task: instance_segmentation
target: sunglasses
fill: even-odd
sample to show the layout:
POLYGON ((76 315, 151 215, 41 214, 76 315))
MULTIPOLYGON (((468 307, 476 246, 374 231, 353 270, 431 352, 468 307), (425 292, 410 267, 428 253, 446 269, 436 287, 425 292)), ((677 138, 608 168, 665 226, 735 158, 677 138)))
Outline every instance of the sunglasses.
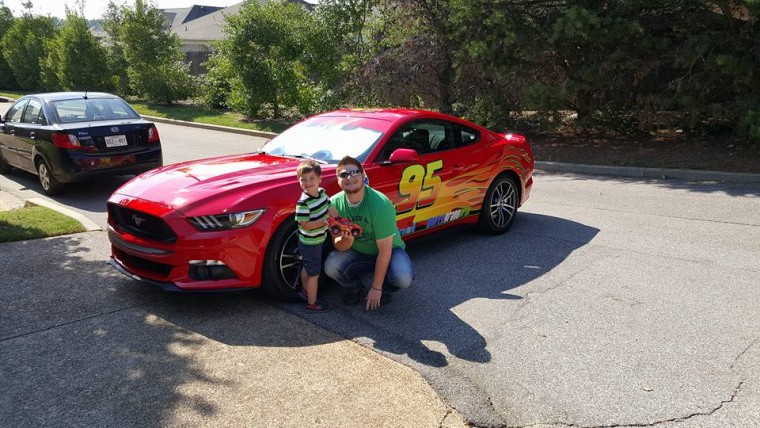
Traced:
POLYGON ((355 177, 361 174, 361 170, 347 170, 349 171, 344 171, 339 173, 338 175, 341 179, 345 179, 349 177, 355 177))

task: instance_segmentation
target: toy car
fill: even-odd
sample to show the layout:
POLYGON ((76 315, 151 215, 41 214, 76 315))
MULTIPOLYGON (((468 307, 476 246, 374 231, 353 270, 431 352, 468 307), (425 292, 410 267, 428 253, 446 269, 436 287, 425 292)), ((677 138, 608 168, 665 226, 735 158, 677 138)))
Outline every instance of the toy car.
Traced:
POLYGON ((358 225, 353 223, 348 219, 344 217, 328 217, 328 224, 331 231, 333 235, 338 235, 344 232, 344 231, 350 233, 354 237, 358 237, 363 233, 363 229, 358 225))

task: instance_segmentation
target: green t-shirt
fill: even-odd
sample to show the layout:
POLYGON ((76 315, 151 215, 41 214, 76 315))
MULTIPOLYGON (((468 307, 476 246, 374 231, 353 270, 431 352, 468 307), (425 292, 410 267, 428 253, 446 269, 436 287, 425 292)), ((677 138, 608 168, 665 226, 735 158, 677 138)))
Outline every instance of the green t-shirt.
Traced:
POLYGON ((376 240, 393 236, 393 248, 406 248, 397 228, 395 208, 385 195, 365 185, 365 195, 359 206, 354 208, 349 205, 345 192, 341 191, 331 198, 332 204, 341 216, 349 219, 363 228, 363 234, 354 239, 352 249, 365 254, 378 255, 378 249, 376 240))

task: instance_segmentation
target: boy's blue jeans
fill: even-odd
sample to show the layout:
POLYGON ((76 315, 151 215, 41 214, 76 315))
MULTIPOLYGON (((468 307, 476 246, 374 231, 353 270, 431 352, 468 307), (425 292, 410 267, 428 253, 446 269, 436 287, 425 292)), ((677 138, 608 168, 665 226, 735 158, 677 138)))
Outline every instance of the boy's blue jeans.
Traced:
MULTIPOLYGON (((361 277, 369 273, 373 273, 375 269, 376 256, 364 254, 350 249, 344 252, 332 251, 324 262, 324 272, 347 290, 359 290, 362 286, 361 277)), ((391 258, 383 288, 388 291, 394 292, 401 288, 408 288, 411 284, 414 277, 413 267, 410 258, 403 248, 394 248, 392 252, 391 258)))

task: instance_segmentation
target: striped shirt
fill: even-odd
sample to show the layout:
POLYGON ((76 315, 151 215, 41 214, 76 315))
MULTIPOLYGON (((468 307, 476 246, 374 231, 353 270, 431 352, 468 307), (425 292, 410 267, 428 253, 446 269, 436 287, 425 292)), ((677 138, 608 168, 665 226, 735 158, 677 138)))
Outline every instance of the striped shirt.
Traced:
POLYGON ((301 227, 300 222, 308 221, 323 220, 327 218, 328 212, 328 208, 332 205, 324 189, 320 188, 318 196, 312 197, 303 191, 297 203, 295 219, 299 223, 298 232, 299 240, 306 245, 320 245, 325 242, 327 229, 326 225, 315 229, 307 230, 301 227))

